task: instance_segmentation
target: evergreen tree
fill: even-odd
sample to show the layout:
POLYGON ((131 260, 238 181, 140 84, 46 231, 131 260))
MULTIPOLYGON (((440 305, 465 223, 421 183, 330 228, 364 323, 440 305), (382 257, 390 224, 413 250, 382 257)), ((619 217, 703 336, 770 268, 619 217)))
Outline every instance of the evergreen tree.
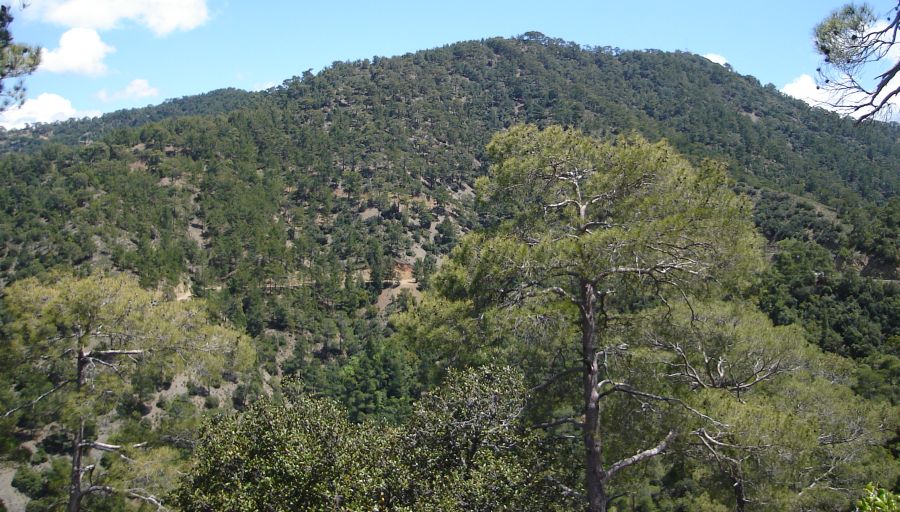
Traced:
POLYGON ((495 136, 487 148, 494 162, 489 178, 479 182, 479 191, 495 227, 485 235, 467 239, 453 263, 467 269, 461 284, 479 303, 520 304, 535 300, 555 301, 569 310, 578 332, 583 418, 579 421, 585 456, 585 488, 589 511, 605 511, 611 498, 607 487, 619 471, 663 453, 680 433, 676 426, 639 454, 610 461, 605 448, 607 429, 602 423, 604 398, 617 393, 640 395, 643 391, 629 383, 620 383, 609 361, 619 350, 613 332, 631 303, 680 300, 713 280, 745 273, 760 266, 759 243, 749 218, 750 206, 730 191, 721 168, 709 162, 696 171, 664 143, 652 144, 640 139, 625 139, 606 144, 573 130, 551 127, 516 126, 495 136))
MULTIPOLYGON (((91 452, 129 454, 141 450, 144 444, 120 445, 98 437, 95 431, 98 419, 136 395, 145 396, 181 370, 206 378, 206 385, 218 382, 224 369, 238 370, 252 363, 253 354, 246 338, 233 331, 207 324, 202 302, 170 302, 155 294, 140 289, 132 277, 99 275, 82 278, 58 275, 53 282, 41 282, 35 278, 19 281, 7 289, 4 305, 10 320, 6 327, 4 380, 18 391, 4 399, 5 418, 14 415, 21 421, 49 423, 55 422, 62 426, 68 440, 71 465, 67 510, 78 511, 86 496, 115 494, 157 504, 163 495, 150 493, 151 481, 144 487, 132 485, 132 479, 141 479, 129 470, 104 473, 97 463, 89 463, 91 452)), ((139 473, 148 466, 147 456, 135 455, 142 462, 131 467, 139 473)))
POLYGON ((13 105, 21 105, 25 99, 25 90, 24 83, 21 78, 34 72, 40 63, 40 48, 14 43, 10 28, 13 18, 10 5, 0 5, 0 112, 13 105), (8 79, 19 79, 10 86, 8 79))

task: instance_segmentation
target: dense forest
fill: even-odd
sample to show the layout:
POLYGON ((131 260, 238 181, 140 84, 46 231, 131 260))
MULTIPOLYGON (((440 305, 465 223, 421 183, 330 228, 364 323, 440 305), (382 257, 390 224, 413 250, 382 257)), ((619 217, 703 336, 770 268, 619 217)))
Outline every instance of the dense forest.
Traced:
POLYGON ((900 356, 900 125, 854 122, 801 102, 695 54, 591 48, 529 32, 517 38, 470 41, 396 57, 336 63, 318 73, 306 72, 264 92, 223 90, 149 107, 0 133, 0 457, 0 495, 9 510, 548 510, 819 510, 850 510, 863 493, 898 489, 897 441, 900 356))

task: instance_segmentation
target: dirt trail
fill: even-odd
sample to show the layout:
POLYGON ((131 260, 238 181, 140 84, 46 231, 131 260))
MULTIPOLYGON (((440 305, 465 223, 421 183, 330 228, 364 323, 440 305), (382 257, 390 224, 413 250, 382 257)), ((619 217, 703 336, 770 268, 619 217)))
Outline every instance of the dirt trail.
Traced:
POLYGON ((16 468, 6 464, 0 466, 0 499, 5 506, 7 510, 11 512, 24 511, 29 499, 11 486, 11 482, 16 472, 16 468))

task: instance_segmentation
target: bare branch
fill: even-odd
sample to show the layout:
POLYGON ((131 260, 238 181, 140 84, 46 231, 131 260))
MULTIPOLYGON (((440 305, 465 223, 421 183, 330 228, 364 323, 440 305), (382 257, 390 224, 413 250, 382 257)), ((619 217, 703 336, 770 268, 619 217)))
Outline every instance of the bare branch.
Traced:
POLYGON ((583 371, 583 366, 574 366, 566 369, 549 377, 539 384, 531 388, 527 392, 527 394, 531 394, 535 392, 543 389, 549 386, 561 378, 583 371))
POLYGON ((892 99, 900 95, 900 90, 893 81, 900 73, 900 62, 891 63, 890 52, 896 47, 900 22, 900 9, 895 9, 884 28, 878 28, 875 15, 865 6, 840 9, 824 20, 816 29, 818 50, 824 57, 825 65, 819 68, 819 87, 834 93, 834 98, 822 103, 837 111, 856 117, 856 123, 882 116, 893 109, 892 99), (869 88, 861 82, 867 77, 866 68, 880 61, 889 64, 888 68, 874 77, 874 84, 869 88))
POLYGON ((585 424, 576 420, 572 417, 565 417, 557 420, 534 425, 531 427, 537 429, 548 429, 557 426, 568 424, 574 425, 580 428, 585 424))
POLYGON ((68 379, 59 384, 53 388, 27 403, 23 404, 5 412, 1 417, 8 417, 12 414, 18 411, 27 407, 33 406, 48 396, 62 388, 74 380, 68 379))
POLYGON ((99 357, 106 357, 123 356, 121 355, 130 356, 137 356, 142 355, 146 352, 143 350, 95 350, 85 354, 86 356, 99 357))
POLYGON ((84 357, 91 365, 98 364, 109 368, 115 372, 120 379, 125 380, 127 379, 122 373, 118 366, 98 358, 92 357, 84 357))
POLYGON ((163 504, 160 499, 150 494, 144 493, 142 489, 131 489, 122 491, 106 485, 92 485, 81 491, 82 495, 98 493, 109 494, 120 494, 130 498, 139 500, 155 506, 158 510, 163 511, 168 510, 163 504))
POLYGON ((83 447, 90 447, 90 448, 108 452, 114 452, 122 449, 122 445, 116 445, 104 443, 96 441, 92 441, 90 442, 85 442, 80 445, 83 447))
POLYGON ((565 485, 554 477, 547 475, 546 480, 559 487, 562 491, 564 496, 581 500, 583 499, 583 494, 565 485))
POLYGON ((80 491, 82 495, 97 493, 112 494, 117 494, 117 490, 109 486, 101 485, 92 485, 80 491))
POLYGON ((161 500, 154 496, 149 494, 143 493, 141 489, 130 489, 125 492, 125 495, 131 498, 146 502, 152 505, 156 506, 157 510, 162 511, 168 510, 163 504, 161 500))
POLYGON ((675 430, 669 432, 665 438, 658 444, 652 448, 643 451, 630 457, 621 460, 613 464, 609 469, 605 471, 605 479, 611 478, 616 473, 622 469, 656 456, 664 452, 676 435, 675 430))
POLYGON ((726 446, 711 437, 704 429, 699 429, 695 433, 707 449, 716 459, 718 461, 724 460, 739 468, 742 463, 738 460, 723 454, 714 447, 717 446, 726 446))
POLYGON ((680 399, 674 397, 670 397, 644 392, 624 383, 615 383, 608 380, 605 380, 598 383, 598 390, 606 384, 613 384, 613 386, 605 391, 598 393, 598 400, 615 392, 623 392, 627 394, 658 401, 677 404, 693 414, 718 426, 723 426, 727 427, 728 425, 717 420, 705 414, 690 406, 680 399))

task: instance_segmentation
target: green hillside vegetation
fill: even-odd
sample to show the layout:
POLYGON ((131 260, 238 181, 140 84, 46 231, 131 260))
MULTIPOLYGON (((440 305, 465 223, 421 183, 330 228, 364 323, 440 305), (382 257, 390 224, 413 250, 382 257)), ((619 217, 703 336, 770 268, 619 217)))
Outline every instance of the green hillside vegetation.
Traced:
POLYGON ((0 146, 6 151, 33 150, 51 140, 62 144, 90 143, 117 129, 138 127, 147 124, 177 117, 221 114, 252 106, 261 95, 237 89, 229 88, 182 98, 166 100, 159 105, 118 111, 93 118, 74 119, 52 123, 37 123, 20 130, 0 130, 0 146))
MULTIPOLYGON (((0 134, 0 273, 3 373, 0 451, 19 468, 13 486, 30 499, 29 511, 64 507, 77 436, 128 447, 124 456, 85 445, 84 458, 99 461, 91 484, 109 487, 84 493, 84 510, 155 509, 154 499, 187 510, 258 509, 268 495, 285 496, 275 509, 314 508, 422 510, 573 509, 590 500, 615 510, 847 510, 869 483, 896 491, 896 412, 900 358, 900 125, 850 121, 782 95, 774 88, 693 54, 590 48, 529 32, 519 38, 465 42, 403 56, 334 64, 258 94, 228 89, 138 109, 0 134), (43 311, 40 298, 108 290, 111 279, 122 293, 194 315, 185 332, 220 330, 241 347, 240 356, 218 361, 182 356, 177 364, 138 358, 102 379, 117 390, 100 404, 82 405, 71 363, 51 372, 29 364, 58 333, 103 342, 96 329, 77 329, 65 307, 43 311), (541 188, 537 176, 518 184, 513 171, 555 166, 547 160, 517 160, 518 136, 541 138, 532 153, 567 163, 574 152, 591 162, 590 185, 600 196, 635 187, 635 196, 606 195, 579 229, 566 202, 551 216, 545 206, 564 200, 566 186, 541 188), (593 334, 595 352, 582 353, 581 301, 560 302, 555 292, 531 294, 529 286, 573 294, 579 287, 551 269, 576 270, 599 291, 610 291, 607 313, 617 320, 593 334), (599 258, 617 254, 607 268, 626 268, 661 250, 654 241, 687 250, 678 266, 595 280, 599 258), (602 497, 586 488, 584 432, 604 440, 595 452, 602 497), (490 396, 473 406, 457 430, 434 431, 443 414, 458 418, 461 389, 490 396), (593 375, 604 405, 583 402, 582 362, 604 360, 593 375), (660 180, 616 183, 612 164, 660 180), (279 493, 296 478, 312 480, 295 494, 279 493), (655 446, 659 453, 615 466, 655 446), (314 444, 315 452, 296 452, 296 443, 314 444), (717 197, 703 209, 691 197, 717 197), (320 465, 333 473, 299 470, 320 465), (682 172, 686 183, 668 183, 682 172), (284 460, 269 456, 284 447, 284 460)), ((159 323, 134 327, 152 339, 159 323)), ((45 355, 71 355, 72 347, 58 346, 45 355)))

